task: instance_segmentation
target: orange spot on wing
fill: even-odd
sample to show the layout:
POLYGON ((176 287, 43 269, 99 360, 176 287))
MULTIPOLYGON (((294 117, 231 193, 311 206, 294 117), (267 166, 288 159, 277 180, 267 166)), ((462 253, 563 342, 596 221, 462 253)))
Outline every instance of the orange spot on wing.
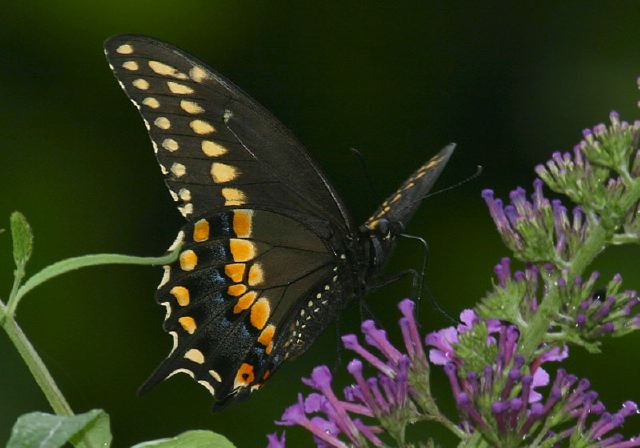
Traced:
POLYGON ((193 237, 193 241, 200 242, 208 240, 210 235, 210 229, 209 222, 205 219, 201 219, 194 224, 193 237))
POLYGON ((237 237, 242 238, 247 238, 251 236, 252 230, 252 226, 253 210, 235 210, 233 218, 233 228, 235 233, 237 237))
POLYGON ((235 262, 240 262, 247 261, 255 257, 256 253, 256 247, 252 242, 240 239, 230 239, 229 245, 232 256, 235 262))
POLYGON ((227 292, 230 295, 235 297, 239 296, 243 294, 247 291, 247 289, 246 285, 242 284, 235 284, 228 287, 227 292))
POLYGON ((175 286, 170 290, 170 294, 174 296, 179 305, 183 307, 189 305, 190 301, 190 294, 188 289, 184 287, 180 286, 175 286))
POLYGON ((255 380, 254 369, 253 365, 247 363, 243 363, 238 370, 235 379, 234 383, 234 387, 244 386, 248 386, 255 380))
POLYGON ((233 281, 237 283, 242 281, 244 274, 246 265, 243 263, 234 263, 225 265, 225 274, 233 281))
POLYGON ((191 317, 186 316, 178 319, 179 324, 181 325, 184 330, 190 334, 194 333, 197 327, 195 320, 191 317))
POLYGON ((251 308, 250 321, 253 326, 258 329, 262 329, 266 323, 270 315, 270 305, 268 299, 263 297, 258 300, 251 308))
POLYGON ((253 286, 258 285, 264 281, 264 272, 260 263, 256 263, 251 266, 249 271, 248 278, 248 285, 253 286))
POLYGON ((271 342, 275 333, 275 329, 276 329, 274 325, 270 324, 265 327, 262 331, 258 339, 258 342, 264 346, 268 346, 271 342))
POLYGON ((273 349, 273 341, 271 341, 267 347, 265 351, 267 355, 270 355, 273 349))
POLYGON ((234 313, 237 314, 249 308, 253 303, 257 297, 257 293, 253 291, 250 291, 238 299, 238 301, 234 307, 233 310, 234 313))
POLYGON ((180 254, 179 260, 182 270, 187 271, 191 271, 196 267, 198 260, 197 256, 193 250, 186 250, 180 254))

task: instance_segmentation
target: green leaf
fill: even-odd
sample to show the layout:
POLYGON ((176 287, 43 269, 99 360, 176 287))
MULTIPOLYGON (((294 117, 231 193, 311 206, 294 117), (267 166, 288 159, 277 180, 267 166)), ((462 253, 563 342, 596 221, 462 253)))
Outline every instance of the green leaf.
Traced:
POLYGON ((111 444, 112 438, 109 415, 105 412, 101 410, 88 411, 91 412, 97 411, 99 413, 95 419, 88 424, 76 435, 70 441, 76 446, 80 446, 80 444, 88 448, 108 448, 111 444))
POLYGON ((31 228, 23 214, 17 211, 16 211, 11 214, 10 221, 13 244, 13 256, 17 267, 24 267, 28 261, 32 253, 33 247, 33 236, 31 228))
POLYGON ((83 414, 67 417, 38 412, 29 413, 19 417, 12 430, 7 448, 58 448, 73 440, 76 444, 81 438, 85 447, 98 448, 106 448, 110 446, 112 438, 109 429, 109 417, 103 410, 92 410, 83 414))
POLYGON ((235 446, 225 437, 219 434, 210 431, 200 430, 191 430, 183 433, 173 438, 161 439, 153 441, 143 442, 135 445, 131 448, 234 448, 235 446))

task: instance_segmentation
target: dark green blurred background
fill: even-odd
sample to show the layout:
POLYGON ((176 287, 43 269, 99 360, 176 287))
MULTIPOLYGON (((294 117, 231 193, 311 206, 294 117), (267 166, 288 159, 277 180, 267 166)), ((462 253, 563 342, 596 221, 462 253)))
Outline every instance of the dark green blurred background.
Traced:
MULTIPOLYGON (((474 304, 490 285, 492 266, 506 254, 480 199, 481 188, 492 187, 502 196, 517 185, 530 186, 533 166, 545 160, 553 150, 569 150, 580 137, 580 130, 605 119, 612 108, 628 119, 638 118, 635 78, 640 74, 640 2, 535 2, 536 6, 477 2, 387 2, 327 1, 323 2, 137 1, 93 2, 4 2, 0 12, 0 129, 1 135, 0 218, 6 228, 11 210, 25 212, 37 237, 30 274, 61 258, 100 251, 159 256, 173 240, 182 221, 166 191, 142 122, 112 77, 101 52, 104 38, 123 32, 147 34, 175 43, 225 74, 277 115, 307 145, 360 221, 419 164, 451 140, 460 145, 439 186, 450 185, 472 174, 479 163, 486 168, 479 179, 426 201, 409 229, 432 242, 427 282, 445 308, 453 314, 474 304), (371 197, 356 160, 348 152, 350 145, 362 149, 382 197, 371 197)), ((117 447, 197 428, 208 428, 225 434, 240 447, 262 446, 284 407, 294 401, 300 378, 319 362, 336 363, 335 329, 331 328, 301 359, 284 367, 265 389, 248 401, 218 414, 210 414, 211 400, 205 390, 184 376, 175 377, 141 399, 135 390, 170 349, 170 338, 160 330, 164 311, 152 298, 161 273, 157 268, 121 267, 91 268, 56 279, 26 297, 18 318, 77 412, 100 407, 110 412, 117 447)), ((589 377, 607 405, 617 409, 624 399, 640 400, 638 335, 607 343, 605 355, 591 357, 575 348, 567 367, 574 373, 589 377)), ((12 346, 0 333, 0 442, 5 441, 17 415, 49 407, 12 346)), ((613 250, 599 260, 597 268, 607 275, 622 271, 628 288, 639 288, 638 247, 613 250)), ((394 285, 368 297, 371 308, 395 336, 396 302, 410 292, 407 284, 394 285)), ((0 296, 5 299, 10 288, 12 266, 9 236, 0 234, 0 296)), ((418 265, 421 256, 417 246, 402 242, 389 270, 418 265)), ((421 318, 428 331, 445 325, 448 321, 424 305, 421 318)), ((433 380, 444 408, 451 409, 450 395, 439 373, 433 380)), ((360 320, 356 306, 346 314, 341 331, 355 331, 360 320)), ((306 446, 310 439, 297 430, 289 430, 290 446, 306 446)), ((626 430, 638 433, 640 424, 637 418, 626 430)), ((445 437, 444 447, 455 442, 445 437)))

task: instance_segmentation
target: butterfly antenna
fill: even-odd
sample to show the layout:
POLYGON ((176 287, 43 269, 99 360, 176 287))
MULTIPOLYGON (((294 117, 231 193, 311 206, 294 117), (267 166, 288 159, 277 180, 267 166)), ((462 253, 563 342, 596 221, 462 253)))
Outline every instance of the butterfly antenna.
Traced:
POLYGON ((440 194, 457 188, 477 178, 482 174, 483 168, 481 165, 477 165, 475 173, 460 181, 454 184, 449 186, 425 195, 414 202, 423 200, 440 194))
POLYGON ((372 197, 379 197, 375 188, 375 185, 372 180, 366 159, 359 149, 351 147, 349 149, 353 155, 357 158, 366 181, 368 185, 369 190, 372 197))

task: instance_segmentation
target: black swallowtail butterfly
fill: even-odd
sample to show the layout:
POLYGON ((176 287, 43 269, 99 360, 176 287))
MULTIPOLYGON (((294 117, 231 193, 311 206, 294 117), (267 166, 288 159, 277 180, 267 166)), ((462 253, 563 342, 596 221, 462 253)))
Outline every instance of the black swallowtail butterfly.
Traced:
POLYGON ((173 337, 173 350, 141 388, 143 392, 175 373, 185 372, 210 391, 218 405, 244 398, 261 387, 283 361, 301 355, 354 297, 361 297, 376 284, 397 237, 436 180, 455 148, 450 144, 420 168, 361 226, 357 228, 336 192, 304 148, 280 122, 236 86, 193 57, 168 44, 144 36, 122 35, 105 41, 106 57, 120 85, 142 115, 169 191, 187 222, 173 245, 182 244, 179 260, 164 268, 164 275, 156 293, 156 300, 167 308, 163 329, 173 337))

